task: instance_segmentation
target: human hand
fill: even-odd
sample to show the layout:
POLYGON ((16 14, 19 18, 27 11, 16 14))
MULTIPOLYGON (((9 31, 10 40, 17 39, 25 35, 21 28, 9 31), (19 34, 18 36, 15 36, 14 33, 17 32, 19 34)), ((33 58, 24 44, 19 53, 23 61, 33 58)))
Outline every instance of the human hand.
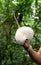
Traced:
POLYGON ((23 46, 26 50, 28 50, 30 46, 29 42, 30 41, 26 39, 26 40, 23 46))

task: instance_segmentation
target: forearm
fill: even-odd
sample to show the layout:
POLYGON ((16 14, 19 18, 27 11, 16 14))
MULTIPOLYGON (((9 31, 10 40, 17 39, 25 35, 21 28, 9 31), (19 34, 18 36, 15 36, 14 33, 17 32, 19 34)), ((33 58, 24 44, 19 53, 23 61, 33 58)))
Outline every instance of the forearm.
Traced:
POLYGON ((32 47, 30 45, 28 52, 30 56, 36 63, 41 65, 41 59, 38 54, 38 53, 34 51, 32 47))

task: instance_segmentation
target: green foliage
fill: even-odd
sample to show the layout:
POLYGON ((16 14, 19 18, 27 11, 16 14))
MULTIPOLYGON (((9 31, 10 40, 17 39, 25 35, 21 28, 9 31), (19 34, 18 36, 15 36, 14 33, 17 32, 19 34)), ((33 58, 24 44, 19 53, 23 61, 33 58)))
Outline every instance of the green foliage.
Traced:
MULTIPOLYGON (((30 41, 31 44, 35 51, 36 50, 37 51, 41 45, 41 0, 39 0, 37 1, 38 5, 37 3, 37 8, 34 18, 33 15, 33 7, 31 10, 32 3, 36 0, 0 0, 0 65, 20 65, 18 64, 23 65, 36 65, 31 59, 28 54, 22 46, 16 44, 17 42, 15 40, 15 33, 18 27, 17 21, 21 21, 19 22, 18 22, 20 26, 28 26, 32 27, 35 33, 35 34, 34 38, 30 41), (36 12, 38 17, 40 18, 36 20, 36 18, 35 20, 36 15, 36 12), (18 14, 21 14, 22 17, 20 18, 18 14), (15 17, 14 15, 15 13, 15 17)), ((35 5, 34 3, 33 6, 35 5)))

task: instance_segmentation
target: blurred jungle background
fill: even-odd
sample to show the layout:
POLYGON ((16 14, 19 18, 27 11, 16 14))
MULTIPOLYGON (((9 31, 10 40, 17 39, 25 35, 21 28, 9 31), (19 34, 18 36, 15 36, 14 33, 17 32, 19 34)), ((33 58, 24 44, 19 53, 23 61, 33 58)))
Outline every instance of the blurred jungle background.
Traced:
POLYGON ((33 61, 28 54, 28 52, 21 46, 17 44, 15 43, 17 43, 15 39, 15 33, 18 28, 24 26, 28 26, 33 28, 35 35, 34 33, 34 37, 30 42, 34 50, 37 51, 41 45, 41 0, 0 0, 0 65, 36 65, 33 61))

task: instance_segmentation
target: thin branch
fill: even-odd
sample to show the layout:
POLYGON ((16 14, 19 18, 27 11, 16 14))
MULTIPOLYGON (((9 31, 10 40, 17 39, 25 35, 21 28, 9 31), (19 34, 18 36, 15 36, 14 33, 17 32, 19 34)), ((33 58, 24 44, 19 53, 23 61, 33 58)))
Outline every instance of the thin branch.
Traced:
POLYGON ((3 24, 7 22, 6 20, 9 18, 7 16, 3 21, 2 25, 3 24))
POLYGON ((15 11, 14 14, 14 18, 18 26, 19 29, 20 26, 17 19, 15 15, 15 11))

